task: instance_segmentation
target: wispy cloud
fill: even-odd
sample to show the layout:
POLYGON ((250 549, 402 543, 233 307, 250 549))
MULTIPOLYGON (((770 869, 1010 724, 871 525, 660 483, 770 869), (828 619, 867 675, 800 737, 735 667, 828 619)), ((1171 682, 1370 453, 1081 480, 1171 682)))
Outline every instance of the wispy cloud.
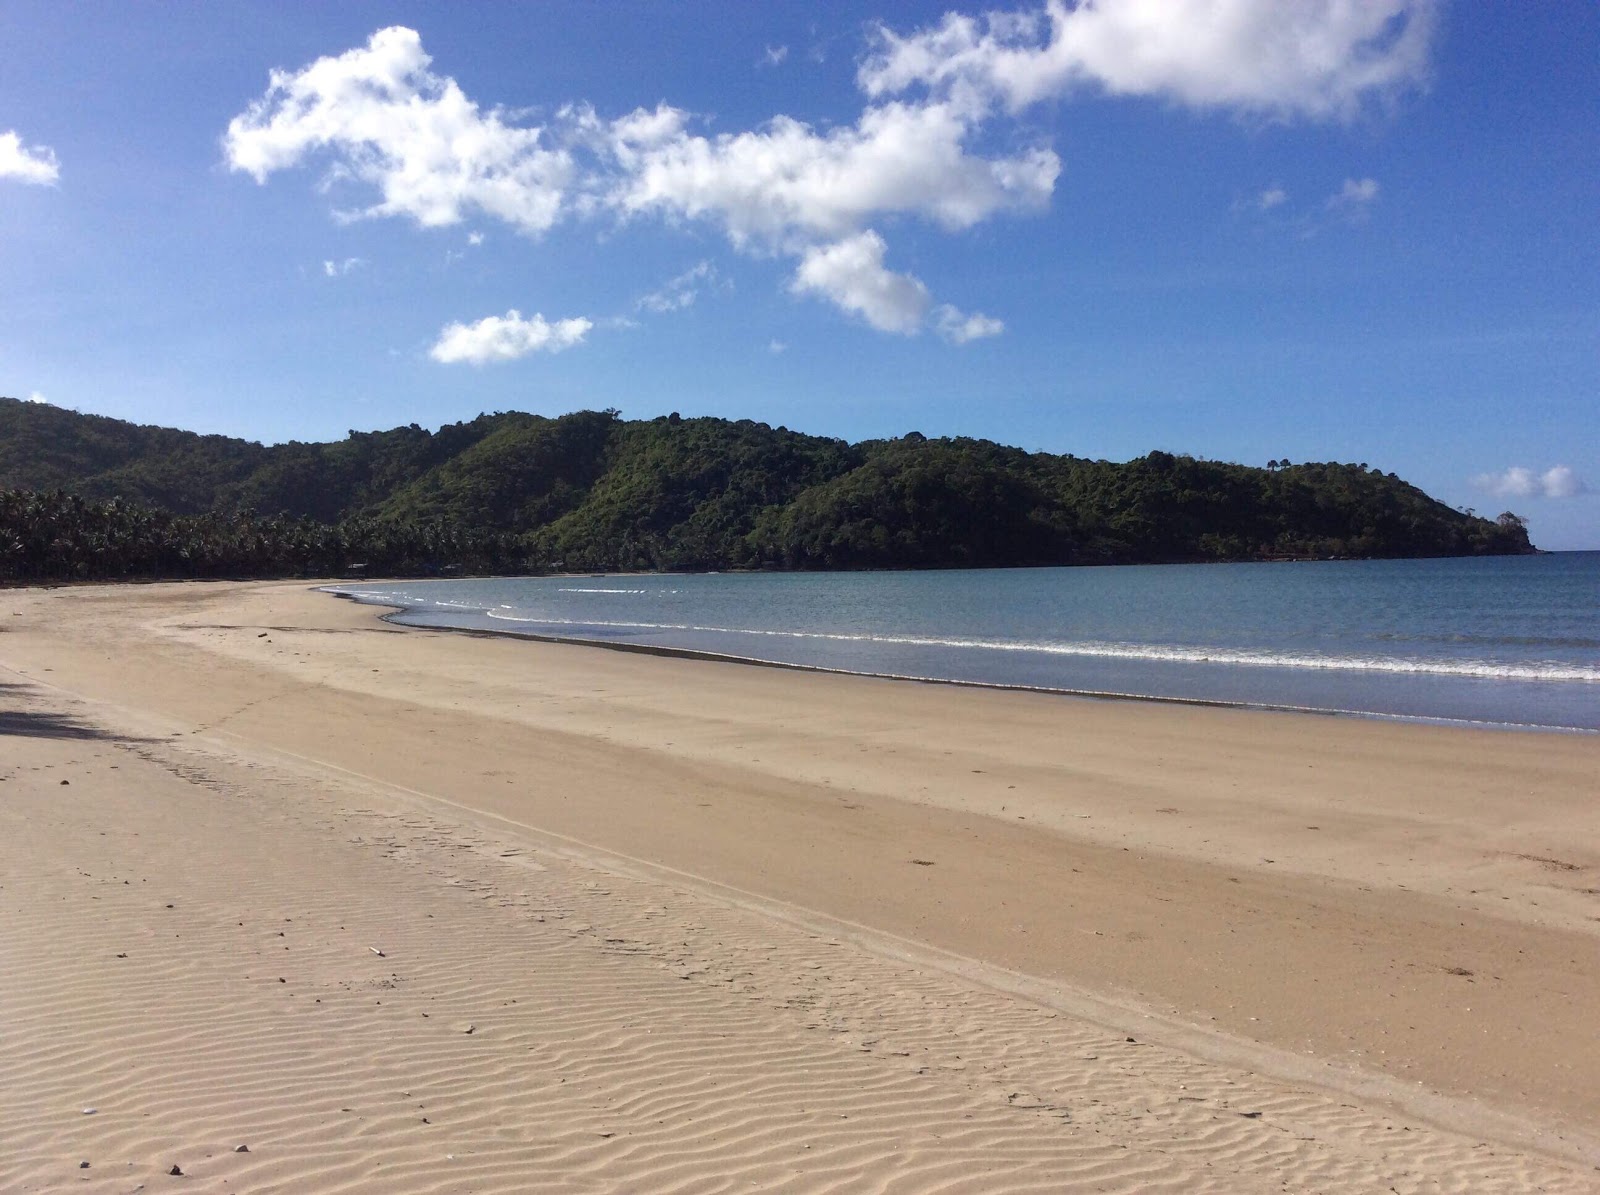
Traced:
POLYGON ((24 146, 17 131, 0 132, 0 179, 12 179, 33 185, 54 185, 59 179, 59 164, 54 150, 44 146, 24 146))
POLYGON ((1541 472, 1519 466, 1512 466, 1498 473, 1480 474, 1472 479, 1475 487, 1496 497, 1541 497, 1553 499, 1570 498, 1587 492, 1587 486, 1568 465, 1555 465, 1541 472))
POLYGON ((727 288, 711 261, 703 260, 638 300, 636 304, 637 309, 665 313, 684 309, 694 304, 702 290, 709 288, 727 288))
POLYGON ((1350 220, 1364 219, 1368 213, 1372 204, 1378 199, 1381 189, 1377 180, 1368 177, 1358 179, 1346 178, 1338 191, 1325 200, 1325 208, 1329 211, 1350 220))
POLYGON ((1380 186, 1375 179, 1369 177, 1360 179, 1345 179, 1338 193, 1329 198, 1328 203, 1330 207, 1345 205, 1361 206, 1372 202, 1379 196, 1380 186))
POLYGON ((934 327, 939 336, 951 344, 964 345, 976 340, 997 336, 1003 333, 1005 326, 1002 321, 978 313, 966 314, 947 304, 939 307, 934 314, 934 327))
POLYGON ((781 65, 787 58, 789 54, 789 49, 787 45, 780 45, 776 46, 766 46, 757 66, 774 67, 781 65))
POLYGON ((470 324, 454 322, 444 328, 429 353, 433 360, 444 364, 465 363, 476 365, 513 360, 538 352, 559 352, 581 343, 594 325, 589 319, 579 317, 550 322, 538 313, 524 319, 516 309, 511 309, 503 316, 489 316, 470 324))
POLYGON ((341 277, 368 264, 365 259, 358 257, 348 257, 341 260, 324 260, 322 264, 324 276, 330 278, 341 277))
POLYGON ((1255 209, 1260 212, 1268 212, 1286 203, 1289 197, 1287 191, 1280 186, 1275 185, 1261 191, 1255 198, 1254 203, 1255 209))

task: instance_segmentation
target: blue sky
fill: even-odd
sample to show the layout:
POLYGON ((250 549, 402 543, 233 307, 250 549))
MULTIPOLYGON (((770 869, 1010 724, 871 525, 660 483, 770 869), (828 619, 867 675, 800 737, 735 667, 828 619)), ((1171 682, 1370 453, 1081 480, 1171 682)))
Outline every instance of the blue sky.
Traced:
POLYGON ((1402 0, 1123 0, 953 11, 941 4, 43 4, 12 0, 0 10, 0 393, 136 420, 267 440, 340 438, 347 429, 452 422, 489 410, 710 414, 847 437, 972 434, 1032 448, 1123 460, 1155 448, 1259 464, 1273 458, 1366 461, 1459 506, 1524 513, 1541 547, 1600 549, 1600 5, 1402 0))

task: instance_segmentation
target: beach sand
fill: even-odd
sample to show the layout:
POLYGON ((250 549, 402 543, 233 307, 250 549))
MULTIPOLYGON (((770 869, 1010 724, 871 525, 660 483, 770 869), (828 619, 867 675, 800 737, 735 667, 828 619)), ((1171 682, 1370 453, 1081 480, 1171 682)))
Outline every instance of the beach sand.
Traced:
POLYGON ((298 582, 10 590, 0 617, 0 1191, 129 1190, 190 1182, 217 1191, 1600 1191, 1600 738, 1067 698, 816 674, 397 627, 298 582))

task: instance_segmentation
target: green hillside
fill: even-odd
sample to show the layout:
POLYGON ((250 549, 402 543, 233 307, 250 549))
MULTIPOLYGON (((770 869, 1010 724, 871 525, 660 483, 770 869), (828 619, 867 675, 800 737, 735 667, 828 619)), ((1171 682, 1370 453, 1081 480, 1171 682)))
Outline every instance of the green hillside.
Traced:
POLYGON ((582 411, 556 418, 514 413, 487 415, 432 432, 413 425, 325 443, 259 444, 78 414, 47 405, 0 398, 1 575, 197 575, 338 570, 355 563, 411 571, 450 566, 499 569, 914 568, 1329 557, 1399 557, 1531 552, 1522 521, 1508 514, 1493 522, 1454 510, 1395 477, 1356 464, 1238 465, 1155 452, 1124 464, 1037 453, 966 438, 930 440, 918 434, 854 444, 750 422, 707 418, 622 421, 615 412, 582 411), (137 567, 115 558, 113 526, 137 515, 148 543, 137 567), (209 556, 203 544, 248 526, 253 547, 209 556), (100 549, 74 539, 73 520, 100 525, 100 549), (159 551, 156 538, 188 535, 188 554, 159 551))

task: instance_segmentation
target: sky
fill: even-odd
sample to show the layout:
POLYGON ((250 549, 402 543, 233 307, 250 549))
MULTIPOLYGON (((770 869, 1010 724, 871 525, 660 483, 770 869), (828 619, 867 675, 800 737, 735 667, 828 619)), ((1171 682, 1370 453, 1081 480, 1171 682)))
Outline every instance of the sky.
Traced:
POLYGON ((132 420, 276 442, 417 423, 432 428, 490 411, 619 408, 626 417, 713 415, 847 438, 973 435, 1033 449, 1120 460, 1158 449, 1216 459, 1368 462, 1458 507, 1527 516, 1534 542, 1548 549, 1600 549, 1600 13, 1593 0, 1057 0, 993 10, 918 3, 231 3, 7 3, 0 7, 0 394, 132 420))

